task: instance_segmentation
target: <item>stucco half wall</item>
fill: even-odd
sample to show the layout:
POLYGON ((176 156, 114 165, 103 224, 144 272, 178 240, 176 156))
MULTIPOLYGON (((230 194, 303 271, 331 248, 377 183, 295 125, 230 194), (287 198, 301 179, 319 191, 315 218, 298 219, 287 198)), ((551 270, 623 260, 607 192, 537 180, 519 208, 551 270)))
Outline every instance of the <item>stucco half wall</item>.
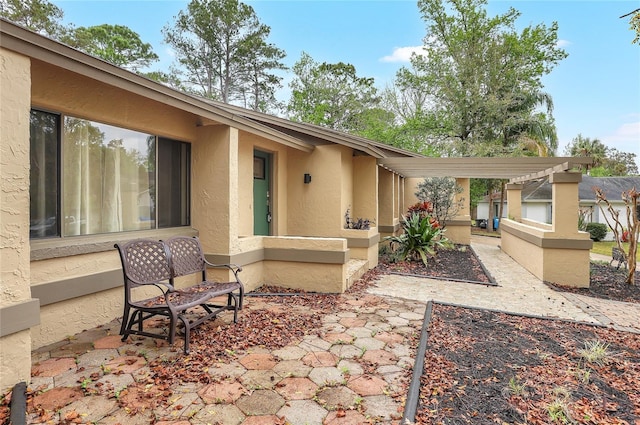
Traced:
POLYGON ((558 237, 551 231, 503 218, 501 222, 501 249, 538 278, 545 281, 568 286, 581 287, 589 287, 590 282, 589 265, 589 251, 592 245, 589 234, 583 232, 571 239, 564 237, 558 237))

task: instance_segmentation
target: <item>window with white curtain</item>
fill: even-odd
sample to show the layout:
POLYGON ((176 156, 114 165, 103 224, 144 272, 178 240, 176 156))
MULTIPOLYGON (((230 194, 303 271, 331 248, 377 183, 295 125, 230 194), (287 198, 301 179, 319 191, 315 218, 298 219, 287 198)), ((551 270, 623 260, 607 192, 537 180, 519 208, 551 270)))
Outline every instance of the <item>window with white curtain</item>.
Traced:
POLYGON ((101 123, 67 116, 33 110, 31 130, 31 237, 73 236, 141 230, 189 225, 190 159, 190 144, 101 123), (43 177, 41 155, 60 165, 60 171, 49 170, 49 175, 43 177), (51 130, 55 121, 59 127, 62 119, 61 131, 51 130), (55 222, 54 229, 45 228, 48 222, 55 222), (62 158, 54 161, 50 157, 62 158))

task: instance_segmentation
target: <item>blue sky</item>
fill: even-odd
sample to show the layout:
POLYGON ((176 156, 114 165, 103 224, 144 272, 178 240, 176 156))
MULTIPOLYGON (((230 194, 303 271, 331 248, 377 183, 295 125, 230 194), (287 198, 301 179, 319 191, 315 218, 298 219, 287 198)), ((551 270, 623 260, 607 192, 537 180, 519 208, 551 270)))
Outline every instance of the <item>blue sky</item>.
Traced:
MULTIPOLYGON (((608 146, 626 152, 634 152, 640 159, 640 45, 631 44, 634 34, 629 28, 628 19, 618 18, 640 6, 640 0, 601 1, 593 0, 489 0, 488 12, 492 17, 511 6, 522 12, 517 24, 519 28, 540 23, 548 25, 557 20, 559 26, 560 45, 570 54, 544 80, 544 90, 552 95, 560 145, 557 155, 562 155, 567 144, 580 133, 585 137, 598 138, 608 146)), ((359 76, 375 78, 376 85, 381 88, 392 82, 397 70, 408 63, 410 52, 420 46, 426 34, 426 26, 419 14, 415 0, 253 0, 244 2, 253 7, 261 22, 271 27, 270 42, 287 52, 285 63, 291 67, 305 51, 317 62, 344 62, 354 64, 359 76)), ((104 0, 53 0, 64 11, 64 22, 82 26, 98 25, 104 23, 125 25, 139 33, 143 41, 151 43, 162 60, 153 68, 167 70, 172 61, 171 50, 162 41, 161 28, 173 21, 173 17, 189 3, 185 0, 132 0, 126 1, 104 0)))

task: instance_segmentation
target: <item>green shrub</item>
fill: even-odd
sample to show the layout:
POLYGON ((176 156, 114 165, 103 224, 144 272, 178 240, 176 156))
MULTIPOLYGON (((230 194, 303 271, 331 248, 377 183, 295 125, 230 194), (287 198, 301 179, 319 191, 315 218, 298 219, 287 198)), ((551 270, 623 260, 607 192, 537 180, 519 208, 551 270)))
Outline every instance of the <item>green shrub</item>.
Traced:
POLYGON ((586 225, 586 229, 590 234, 590 238, 596 242, 600 241, 604 239, 608 231, 607 225, 600 223, 595 223, 593 222, 586 225))
POLYGON ((436 253, 435 248, 439 246, 441 247, 448 248, 452 246, 451 242, 443 235, 444 231, 433 217, 427 216, 422 216, 418 213, 414 212, 407 218, 403 216, 403 233, 397 236, 388 237, 387 239, 395 253, 400 260, 404 260, 408 258, 411 260, 420 260, 426 265, 428 255, 433 255, 436 253))

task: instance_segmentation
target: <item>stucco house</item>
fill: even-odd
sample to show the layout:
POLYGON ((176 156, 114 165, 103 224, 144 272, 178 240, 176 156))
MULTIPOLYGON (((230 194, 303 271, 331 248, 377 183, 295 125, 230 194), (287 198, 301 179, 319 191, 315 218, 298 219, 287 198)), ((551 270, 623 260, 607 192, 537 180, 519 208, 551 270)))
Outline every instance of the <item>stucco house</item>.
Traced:
POLYGON ((418 156, 410 152, 341 133, 186 95, 1 19, 0 24, 0 225, 1 237, 0 346, 0 392, 20 381, 30 381, 31 351, 122 315, 122 271, 114 243, 142 237, 161 239, 176 235, 199 235, 208 258, 215 263, 235 263, 243 266, 242 279, 248 292, 265 283, 314 291, 343 292, 360 274, 377 264, 379 235, 396 232, 404 206, 404 177, 378 165, 379 158, 418 156), (368 230, 345 229, 344 220, 347 209, 352 218, 369 218, 374 225, 368 230))
MULTIPOLYGON (((620 216, 623 220, 623 225, 626 225, 625 213, 626 207, 621 198, 622 193, 634 187, 640 189, 640 176, 600 177, 594 177, 584 174, 581 181, 578 185, 579 204, 580 212, 586 222, 607 224, 607 218, 611 222, 611 214, 605 209, 604 213, 596 203, 595 194, 592 188, 597 187, 602 189, 605 195, 615 209, 620 212, 620 216)), ((521 195, 522 209, 522 217, 543 223, 551 223, 552 217, 552 186, 546 178, 529 181, 523 184, 521 195)), ((477 214, 477 219, 491 219, 497 216, 500 200, 500 192, 487 195, 483 201, 478 203, 477 214)), ((507 217, 507 204, 505 200, 502 218, 507 217)), ((611 240, 614 234, 610 231, 605 239, 611 240)))

